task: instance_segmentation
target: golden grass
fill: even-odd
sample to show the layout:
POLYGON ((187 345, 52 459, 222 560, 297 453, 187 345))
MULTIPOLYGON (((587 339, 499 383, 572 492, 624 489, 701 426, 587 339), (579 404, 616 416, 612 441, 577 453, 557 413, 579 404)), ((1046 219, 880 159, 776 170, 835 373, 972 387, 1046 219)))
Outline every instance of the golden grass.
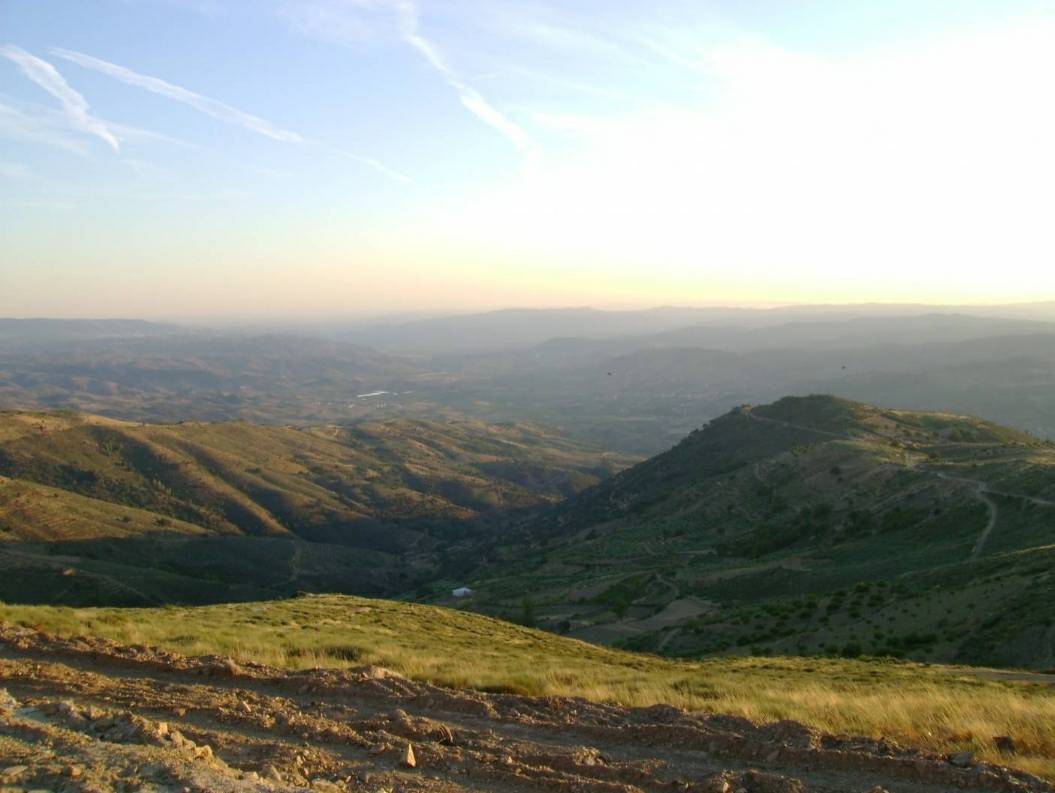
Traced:
POLYGON ((340 596, 313 596, 289 600, 189 608, 129 609, 81 609, 35 606, 0 606, 0 619, 63 634, 93 634, 123 642, 159 646, 192 655, 217 653, 282 667, 381 665, 412 678, 452 686, 537 695, 574 695, 600 701, 639 706, 665 702, 690 709, 738 714, 757 721, 791 718, 830 732, 882 736, 935 751, 970 749, 985 758, 1055 779, 1055 686, 1032 680, 999 680, 989 670, 890 661, 795 658, 715 658, 696 661, 678 661, 604 648, 464 612, 414 604, 340 596), (992 742, 997 735, 1012 735, 1019 750, 1013 757, 999 754, 992 742))

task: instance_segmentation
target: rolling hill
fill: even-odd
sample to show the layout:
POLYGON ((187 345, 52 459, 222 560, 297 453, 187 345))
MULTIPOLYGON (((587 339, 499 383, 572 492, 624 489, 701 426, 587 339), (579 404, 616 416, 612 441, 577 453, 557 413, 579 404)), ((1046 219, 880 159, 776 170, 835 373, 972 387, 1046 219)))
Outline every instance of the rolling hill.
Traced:
POLYGON ((288 427, 233 423, 142 424, 68 413, 0 413, 0 564, 4 569, 0 597, 10 600, 85 603, 141 603, 241 599, 306 589, 390 594, 457 566, 467 547, 478 550, 494 540, 494 523, 570 496, 626 465, 629 459, 581 446, 539 426, 395 420, 351 426, 288 427))
POLYGON ((475 609, 525 618, 572 636, 675 655, 724 654, 867 654, 1051 668, 1055 660, 1055 445, 1023 433, 965 416, 882 409, 830 397, 785 398, 769 406, 737 408, 690 435, 676 447, 599 484, 528 525, 504 554, 474 575, 475 609))
POLYGON ((1055 575, 1055 446, 1028 434, 964 415, 885 409, 820 395, 733 409, 666 452, 628 469, 631 458, 599 452, 537 425, 398 419, 345 426, 264 426, 241 422, 152 425, 65 413, 4 413, 0 430, 0 597, 25 602, 122 605, 255 599, 305 590, 408 597, 444 602, 456 584, 470 583, 476 610, 597 642, 684 656, 719 654, 892 655, 917 659, 1055 668, 1055 575))

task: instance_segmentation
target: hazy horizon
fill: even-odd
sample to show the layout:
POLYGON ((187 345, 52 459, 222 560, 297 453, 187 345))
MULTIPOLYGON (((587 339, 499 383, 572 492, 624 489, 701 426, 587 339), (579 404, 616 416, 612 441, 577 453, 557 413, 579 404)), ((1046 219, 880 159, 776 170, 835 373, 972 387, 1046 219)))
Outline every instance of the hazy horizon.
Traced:
POLYGON ((585 3, 571 9, 540 2, 440 3, 405 0, 276 0, 220 3, 203 0, 90 0, 78 3, 6 2, 0 12, 0 315, 288 318, 486 310, 516 305, 641 307, 667 304, 1006 303, 1055 298, 1055 241, 1049 231, 1047 187, 1055 181, 1055 111, 1042 100, 1055 67, 1055 6, 1036 2, 872 2, 655 4, 645 12, 633 3, 585 3))
POLYGON ((741 310, 763 312, 779 312, 783 310, 804 310, 811 319, 819 312, 843 310, 890 310, 895 316, 901 308, 910 314, 916 311, 946 313, 977 310, 1051 308, 1055 318, 1055 299, 1015 302, 971 303, 864 302, 850 303, 814 303, 810 302, 776 303, 624 304, 562 304, 558 305, 520 304, 485 306, 476 308, 460 307, 398 311, 291 314, 278 313, 205 315, 183 314, 76 314, 56 315, 17 313, 0 315, 0 320, 87 321, 141 321, 210 327, 271 326, 310 324, 383 324, 435 319, 518 312, 556 312, 641 313, 671 311, 741 310))

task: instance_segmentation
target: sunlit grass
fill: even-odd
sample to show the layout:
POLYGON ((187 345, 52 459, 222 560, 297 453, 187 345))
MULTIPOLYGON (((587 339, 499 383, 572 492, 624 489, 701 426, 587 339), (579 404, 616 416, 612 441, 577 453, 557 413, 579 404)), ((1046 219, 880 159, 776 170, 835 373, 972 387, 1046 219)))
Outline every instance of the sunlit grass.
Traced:
POLYGON ((994 680, 984 670, 893 661, 801 658, 719 658, 696 661, 677 661, 600 647, 476 615, 423 605, 339 596, 314 596, 282 601, 152 609, 84 609, 32 606, 0 606, 0 619, 66 635, 93 634, 126 643, 159 646, 190 655, 217 653, 285 668, 342 667, 372 664, 386 667, 412 678, 451 686, 536 695, 576 695, 598 701, 641 706, 665 702, 689 709, 738 714, 757 721, 791 718, 830 732, 883 736, 935 751, 973 749, 980 757, 1055 778, 1055 688, 1040 682, 994 680), (993 743, 994 736, 1011 735, 1019 750, 1015 756, 1000 755, 993 743))

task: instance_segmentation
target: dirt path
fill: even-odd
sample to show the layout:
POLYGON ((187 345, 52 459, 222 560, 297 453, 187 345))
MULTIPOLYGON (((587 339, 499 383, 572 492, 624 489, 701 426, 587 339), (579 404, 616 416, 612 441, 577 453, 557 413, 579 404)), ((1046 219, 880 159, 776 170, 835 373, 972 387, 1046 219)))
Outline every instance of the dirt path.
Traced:
POLYGON ((534 698, 451 690, 412 681, 376 668, 289 673, 258 665, 238 665, 223 657, 189 658, 164 651, 80 637, 60 639, 29 630, 0 626, 0 687, 0 734, 0 788, 88 791, 142 790, 229 791, 433 791, 550 791, 622 793, 685 791, 727 793, 875 793, 877 786, 892 793, 943 793, 955 789, 1055 793, 1055 787, 1029 775, 959 757, 956 762, 875 740, 824 735, 788 721, 758 727, 738 717, 692 714, 665 705, 633 710, 568 698, 534 698))
POLYGON ((998 504, 988 495, 990 491, 985 481, 953 475, 946 472, 938 472, 938 477, 945 480, 960 482, 971 485, 975 496, 986 505, 988 512, 988 521, 972 550, 969 558, 974 559, 979 557, 997 522, 998 516, 998 504))
POLYGON ((987 491, 983 486, 975 491, 978 498, 986 505, 988 512, 988 521, 971 552, 970 559, 977 559, 981 554, 998 520, 998 505, 987 495, 987 491))
POLYGON ((795 429, 834 438, 857 441, 862 439, 849 433, 843 433, 825 430, 805 425, 785 421, 763 416, 756 414, 751 407, 745 411, 746 416, 752 420, 768 423, 786 428, 795 429))

